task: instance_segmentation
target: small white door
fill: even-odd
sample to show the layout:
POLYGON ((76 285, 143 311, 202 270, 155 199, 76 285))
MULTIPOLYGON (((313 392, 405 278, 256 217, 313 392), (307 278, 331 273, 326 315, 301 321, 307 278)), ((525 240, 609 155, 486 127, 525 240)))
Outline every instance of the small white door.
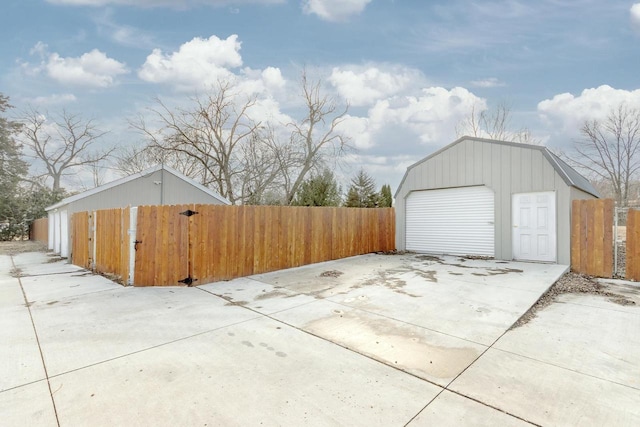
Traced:
POLYGON ((534 193, 521 193, 512 195, 513 258, 517 260, 556 262, 556 197, 555 192, 538 192, 534 193))

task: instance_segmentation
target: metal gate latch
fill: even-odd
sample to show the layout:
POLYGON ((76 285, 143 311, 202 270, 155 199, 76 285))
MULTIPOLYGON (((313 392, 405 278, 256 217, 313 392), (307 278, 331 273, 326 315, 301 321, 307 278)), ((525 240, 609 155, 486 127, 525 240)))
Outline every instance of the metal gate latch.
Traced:
POLYGON ((196 211, 191 210, 187 210, 183 212, 180 212, 180 215, 184 215, 188 217, 199 213, 196 211))

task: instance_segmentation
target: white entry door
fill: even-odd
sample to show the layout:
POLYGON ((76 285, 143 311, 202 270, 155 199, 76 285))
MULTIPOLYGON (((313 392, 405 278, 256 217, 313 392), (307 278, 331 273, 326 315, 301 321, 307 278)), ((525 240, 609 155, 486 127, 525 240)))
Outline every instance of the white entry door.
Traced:
POLYGON ((517 260, 556 262, 556 197, 555 192, 539 192, 535 193, 519 193, 512 196, 513 258, 517 260))

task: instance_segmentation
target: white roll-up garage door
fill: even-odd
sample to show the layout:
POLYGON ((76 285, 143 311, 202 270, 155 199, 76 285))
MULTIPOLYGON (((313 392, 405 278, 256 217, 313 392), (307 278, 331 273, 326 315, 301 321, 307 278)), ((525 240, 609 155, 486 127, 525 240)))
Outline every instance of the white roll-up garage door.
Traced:
POLYGON ((494 256, 494 194, 492 190, 483 186, 417 191, 411 192, 406 201, 406 250, 427 253, 465 255, 494 256))

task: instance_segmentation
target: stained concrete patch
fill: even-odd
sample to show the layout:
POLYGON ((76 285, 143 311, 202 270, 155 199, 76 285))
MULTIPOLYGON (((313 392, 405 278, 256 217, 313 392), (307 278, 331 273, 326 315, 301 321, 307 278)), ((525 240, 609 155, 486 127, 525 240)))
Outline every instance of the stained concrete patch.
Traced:
POLYGON ((407 426, 412 427, 450 426, 499 427, 519 427, 530 426, 531 424, 509 415, 505 413, 482 404, 445 390, 407 426))
POLYGON ((565 425, 570 426, 583 425, 634 426, 640 425, 640 390, 603 380, 504 351, 490 349, 457 379, 452 384, 451 389, 532 422, 541 425, 565 425))
POLYGON ((347 425, 360 426, 404 424, 438 393, 439 388, 307 334, 263 318, 152 349, 145 352, 66 374, 52 379, 52 386, 59 389, 55 397, 62 425, 254 425, 347 425), (253 342, 253 347, 246 346, 245 342, 253 342))
POLYGON ((307 306, 276 313, 275 317, 319 336, 394 367, 441 385, 445 386, 479 356, 485 347, 480 345, 441 334, 370 313, 348 308, 325 300, 307 306))
POLYGON ((46 381, 41 381, 36 383, 27 385, 7 391, 0 392, 0 423, 4 426, 36 426, 41 427, 54 426, 58 425, 56 419, 52 401, 46 381))
POLYGON ((198 288, 224 299, 231 305, 242 305, 257 311, 260 313, 268 314, 302 305, 316 300, 315 296, 301 294, 282 287, 261 282, 251 278, 240 278, 226 282, 220 282, 198 286, 198 288))

